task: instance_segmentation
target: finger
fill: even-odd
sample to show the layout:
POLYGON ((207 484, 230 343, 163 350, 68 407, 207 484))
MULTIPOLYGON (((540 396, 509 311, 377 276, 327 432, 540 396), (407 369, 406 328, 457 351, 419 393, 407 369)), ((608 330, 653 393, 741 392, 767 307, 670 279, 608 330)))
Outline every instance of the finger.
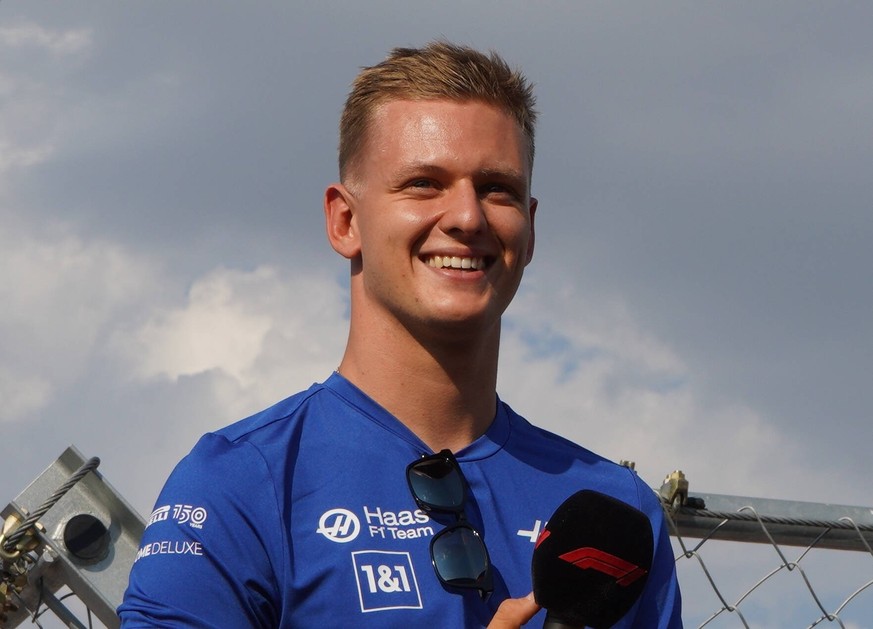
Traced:
POLYGON ((491 622, 488 626, 488 629, 517 629, 526 623, 539 611, 540 607, 535 601, 532 593, 523 598, 509 599, 504 600, 499 606, 491 622))

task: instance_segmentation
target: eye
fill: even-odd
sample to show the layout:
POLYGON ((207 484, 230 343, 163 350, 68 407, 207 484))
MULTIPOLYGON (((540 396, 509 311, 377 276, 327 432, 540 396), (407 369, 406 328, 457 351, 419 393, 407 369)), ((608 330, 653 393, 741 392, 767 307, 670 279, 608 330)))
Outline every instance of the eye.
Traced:
POLYGON ((514 188, 505 184, 498 182, 490 182, 479 187, 481 196, 498 202, 513 202, 517 200, 519 196, 514 188))
POLYGON ((430 198, 436 195, 440 188, 439 182, 431 178, 423 177, 411 178, 402 186, 402 190, 416 198, 430 198))
POLYGON ((509 192, 506 186, 498 183, 491 183, 483 186, 483 190, 488 193, 492 193, 509 192))

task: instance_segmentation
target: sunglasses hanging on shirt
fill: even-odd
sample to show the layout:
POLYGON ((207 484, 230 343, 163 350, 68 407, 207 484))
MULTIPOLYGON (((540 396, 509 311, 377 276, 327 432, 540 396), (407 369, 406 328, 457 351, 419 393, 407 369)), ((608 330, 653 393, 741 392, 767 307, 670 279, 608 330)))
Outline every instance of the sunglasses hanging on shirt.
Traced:
POLYGON ((467 522, 464 514, 468 485, 459 465, 451 451, 446 449, 438 453, 418 459, 407 466, 406 474, 411 493, 419 507, 427 513, 433 512, 454 515, 457 522, 448 526, 433 537, 430 544, 431 560, 438 579, 446 586, 478 590, 484 600, 493 590, 491 565, 488 553, 480 533, 467 522))

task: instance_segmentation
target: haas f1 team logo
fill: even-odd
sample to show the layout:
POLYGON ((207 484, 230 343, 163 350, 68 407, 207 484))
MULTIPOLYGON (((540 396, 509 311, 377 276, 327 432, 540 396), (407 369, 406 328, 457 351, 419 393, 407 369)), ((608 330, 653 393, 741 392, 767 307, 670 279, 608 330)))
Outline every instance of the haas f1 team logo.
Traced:
MULTIPOLYGON (((626 587, 635 582, 646 574, 647 570, 607 552, 593 547, 584 547, 558 555, 559 558, 583 570, 592 569, 615 578, 618 585, 626 587)), ((544 530, 538 541, 537 545, 550 535, 550 531, 544 530)))
POLYGON ((337 508, 326 512, 321 516, 317 532, 333 542, 342 543, 347 543, 353 541, 358 535, 360 531, 360 522, 356 515, 350 511, 345 509, 337 508))

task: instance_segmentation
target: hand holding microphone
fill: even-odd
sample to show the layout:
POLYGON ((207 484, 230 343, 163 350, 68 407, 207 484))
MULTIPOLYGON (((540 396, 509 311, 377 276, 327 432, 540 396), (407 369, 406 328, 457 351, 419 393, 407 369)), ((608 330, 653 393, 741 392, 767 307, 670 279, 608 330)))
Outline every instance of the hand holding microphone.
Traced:
POLYGON ((535 602, 532 591, 529 595, 521 598, 512 598, 503 600, 499 606, 487 629, 518 629, 524 625, 540 610, 540 606, 535 602))
POLYGON ((583 490, 573 495, 558 507, 537 541, 532 560, 532 577, 535 600, 548 611, 543 629, 609 629, 627 613, 642 593, 651 566, 654 544, 651 524, 644 513, 612 497, 590 490, 583 490))

